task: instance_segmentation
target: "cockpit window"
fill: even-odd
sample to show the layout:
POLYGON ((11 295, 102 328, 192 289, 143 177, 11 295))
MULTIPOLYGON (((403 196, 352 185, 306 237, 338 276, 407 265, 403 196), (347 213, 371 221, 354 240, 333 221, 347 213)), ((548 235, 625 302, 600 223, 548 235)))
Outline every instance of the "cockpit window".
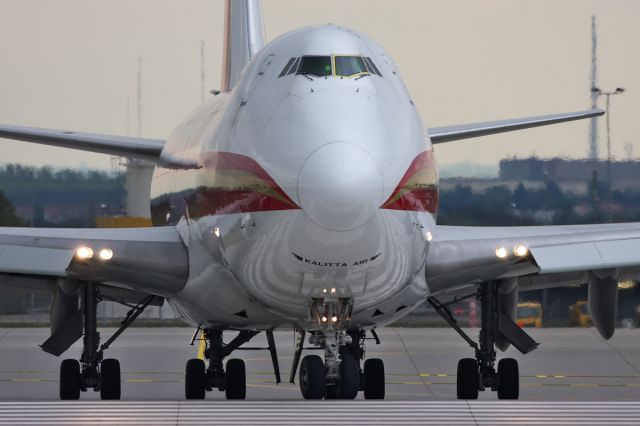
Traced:
POLYGON ((320 77, 327 76, 332 76, 331 56, 303 56, 300 61, 300 65, 297 72, 299 74, 307 74, 320 77))
POLYGON ((294 73, 297 71, 300 60, 300 58, 295 58, 295 60, 294 62, 289 69, 287 73, 287 75, 289 75, 294 73))
POLYGON ((335 74, 338 76, 352 76, 357 74, 368 73, 368 71, 364 61, 362 57, 358 56, 335 56, 335 74))
POLYGON ((382 77, 382 75, 377 67, 370 57, 364 57, 365 61, 370 72, 371 72, 378 75, 378 76, 382 77))
POLYGON ((287 63, 279 75, 280 78, 286 75, 297 74, 309 75, 319 77, 337 76, 342 77, 348 77, 374 75, 382 76, 379 70, 370 57, 366 57, 345 55, 336 55, 332 56, 306 56, 295 58, 291 58, 287 63))
POLYGON ((296 58, 291 58, 287 63, 282 71, 279 75, 279 77, 284 77, 282 76, 286 75, 289 70, 289 69, 296 60, 296 58))

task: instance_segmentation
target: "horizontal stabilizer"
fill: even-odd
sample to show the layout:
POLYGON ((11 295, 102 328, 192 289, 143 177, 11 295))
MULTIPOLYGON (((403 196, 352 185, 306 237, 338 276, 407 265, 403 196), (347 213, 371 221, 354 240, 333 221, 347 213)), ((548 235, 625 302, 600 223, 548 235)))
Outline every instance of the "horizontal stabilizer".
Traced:
POLYGON ((124 157, 156 161, 160 155, 165 142, 164 140, 98 134, 59 130, 37 128, 0 124, 0 138, 12 139, 54 146, 81 150, 124 157))
POLYGON ((433 144, 437 144, 470 138, 478 137, 507 132, 555 124, 588 118, 604 115, 605 111, 600 109, 593 109, 584 111, 522 118, 506 120, 450 126, 431 128, 427 130, 433 144))

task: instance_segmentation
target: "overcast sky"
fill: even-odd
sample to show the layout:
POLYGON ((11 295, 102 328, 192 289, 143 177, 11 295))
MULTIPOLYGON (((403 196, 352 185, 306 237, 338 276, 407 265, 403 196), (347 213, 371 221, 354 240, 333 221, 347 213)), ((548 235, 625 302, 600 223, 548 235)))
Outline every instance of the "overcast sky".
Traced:
MULTIPOLYGON (((317 23, 333 22, 364 32, 382 45, 394 57, 427 127, 587 109, 589 105, 590 15, 597 15, 599 44, 599 85, 606 90, 623 85, 629 92, 612 99, 612 144, 615 157, 626 158, 625 144, 634 143, 634 155, 640 156, 640 120, 636 115, 640 101, 640 49, 636 48, 640 35, 640 1, 632 0, 457 0, 449 1, 403 0, 263 0, 267 39, 296 28, 317 23)), ((131 135, 136 135, 137 55, 143 56, 143 137, 166 138, 181 119, 200 102, 200 42, 205 41, 206 88, 219 88, 222 40, 223 0, 0 0, 0 123, 126 135, 128 120, 131 135), (131 117, 127 120, 127 99, 131 117)), ((588 125, 586 121, 441 145, 435 149, 440 165, 471 161, 490 165, 507 156, 586 157, 588 149, 588 125)), ((109 156, 0 140, 0 163, 13 162, 34 165, 110 168, 109 156)), ((604 124, 601 119, 600 155, 606 155, 604 124)))

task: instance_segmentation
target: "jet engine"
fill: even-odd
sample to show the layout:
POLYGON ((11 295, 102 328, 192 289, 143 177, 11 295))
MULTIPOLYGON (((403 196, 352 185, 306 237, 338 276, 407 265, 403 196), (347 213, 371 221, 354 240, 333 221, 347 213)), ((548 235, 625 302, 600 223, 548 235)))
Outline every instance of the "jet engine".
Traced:
POLYGON ((593 323, 601 336, 605 339, 610 339, 613 335, 615 330, 617 317, 618 283, 618 269, 614 270, 607 270, 591 271, 589 275, 588 300, 589 308, 593 323))
MULTIPOLYGON (((518 283, 517 278, 513 278, 509 279, 501 280, 498 292, 498 305, 501 312, 513 321, 516 321, 518 297, 518 283)), ((495 342, 496 347, 502 351, 504 351, 509 348, 509 343, 500 333, 496 333, 495 342)))

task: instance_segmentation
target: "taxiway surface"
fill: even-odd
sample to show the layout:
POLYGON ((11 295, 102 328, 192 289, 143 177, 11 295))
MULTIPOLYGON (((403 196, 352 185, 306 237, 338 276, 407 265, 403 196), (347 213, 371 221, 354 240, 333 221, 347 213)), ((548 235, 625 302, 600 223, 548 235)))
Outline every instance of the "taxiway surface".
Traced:
MULTIPOLYGON (((541 344, 537 350, 523 357, 513 347, 498 357, 516 357, 520 363, 522 401, 640 401, 640 330, 619 329, 610 341, 602 340, 593 329, 531 329, 530 334, 541 344)), ((445 328, 386 328, 378 331, 382 342, 379 346, 367 339, 367 357, 381 357, 385 362, 387 381, 387 399, 399 401, 450 401, 455 399, 456 364, 459 358, 472 356, 472 351, 453 330, 445 328)), ((133 328, 126 331, 112 346, 105 356, 120 359, 122 371, 122 400, 175 401, 184 399, 183 369, 187 359, 197 356, 197 345, 188 346, 193 330, 187 328, 133 328)), ((61 360, 45 353, 37 346, 48 337, 48 329, 0 329, 0 401, 52 401, 58 398, 58 368, 61 360)), ((293 332, 276 332, 276 338, 283 383, 276 384, 268 351, 238 351, 234 355, 245 360, 247 368, 247 401, 302 400, 297 384, 288 383, 293 350, 293 332)), ((64 356, 79 359, 81 345, 76 343, 64 356)), ((90 391, 81 395, 82 401, 94 401, 100 399, 97 393, 90 391)), ((207 392, 206 400, 224 400, 224 392, 207 392)), ((266 347, 266 338, 260 334, 248 345, 266 347)), ((497 397, 492 391, 480 393, 480 401, 493 401, 497 397)), ((101 338, 106 341, 114 329, 101 329, 101 338)), ((477 330, 470 330, 470 335, 477 336, 477 330)))

